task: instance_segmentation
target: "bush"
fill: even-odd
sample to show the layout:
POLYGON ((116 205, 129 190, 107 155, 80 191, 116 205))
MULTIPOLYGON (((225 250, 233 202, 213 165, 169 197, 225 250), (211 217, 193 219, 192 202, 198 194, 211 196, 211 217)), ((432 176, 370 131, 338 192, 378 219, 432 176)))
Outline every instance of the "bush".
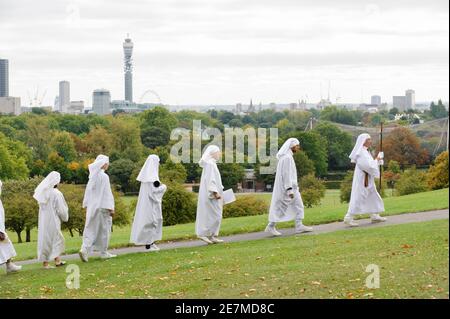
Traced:
POLYGON ((321 200, 325 195, 325 187, 324 182, 318 179, 311 173, 301 178, 300 183, 301 194, 304 205, 309 208, 320 204, 321 200))
POLYGON ((168 184, 167 186, 168 188, 163 198, 162 204, 163 222, 165 226, 187 223, 195 221, 196 215, 196 198, 194 194, 185 189, 182 185, 176 184, 168 184))
POLYGON ((444 188, 449 188, 449 155, 448 150, 440 154, 435 160, 433 165, 429 168, 427 175, 427 183, 429 188, 433 190, 444 188))
POLYGON ((269 207, 267 202, 257 196, 253 195, 245 195, 243 196, 238 196, 235 202, 229 204, 224 206, 223 218, 233 217, 237 217, 267 214, 269 207))
POLYGON ((399 180, 397 181, 395 189, 397 194, 401 196, 402 195, 412 194, 427 191, 426 174, 415 169, 415 167, 404 171, 401 175, 399 180))
MULTIPOLYGON (((347 203, 350 201, 352 186, 354 170, 349 170, 351 171, 348 171, 344 178, 344 179, 341 184, 340 191, 340 199, 341 203, 347 203)), ((380 192, 379 181, 379 179, 375 179, 376 188, 379 193, 381 197, 385 197, 385 191, 388 187, 386 180, 382 179, 382 188, 380 192)))

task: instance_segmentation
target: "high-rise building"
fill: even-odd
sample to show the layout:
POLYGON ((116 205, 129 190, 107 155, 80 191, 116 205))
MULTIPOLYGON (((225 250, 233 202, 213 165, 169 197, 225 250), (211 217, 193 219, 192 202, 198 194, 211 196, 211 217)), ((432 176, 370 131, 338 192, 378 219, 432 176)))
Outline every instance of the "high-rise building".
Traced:
POLYGON ((406 109, 414 109, 415 107, 415 91, 410 89, 408 91, 407 89, 405 93, 406 101, 406 109))
POLYGON ((110 114, 111 112, 111 98, 110 93, 108 90, 104 89, 98 89, 93 91, 93 96, 92 111, 97 114, 101 115, 110 114))
POLYGON ((400 112, 404 112, 406 109, 406 96, 393 96, 393 107, 397 108, 400 112))
POLYGON ((5 97, 9 96, 9 61, 6 59, 0 59, 0 97, 5 97))
POLYGON ((68 110, 68 113, 75 114, 79 114, 83 113, 84 109, 84 101, 71 101, 70 104, 70 106, 68 110))
POLYGON ((21 99, 18 97, 11 97, 7 96, 9 97, 0 97, 0 114, 8 114, 19 115, 21 112, 21 99))
POLYGON ((61 113, 67 113, 70 106, 70 83, 67 81, 60 81, 59 84, 59 97, 58 99, 59 107, 58 111, 61 113))
POLYGON ((123 44, 124 58, 124 73, 125 95, 125 100, 129 102, 133 102, 133 98, 132 77, 132 71, 133 67, 132 63, 133 43, 129 37, 128 35, 123 44))
POLYGON ((377 95, 373 95, 372 97, 371 95, 371 104, 373 105, 377 105, 377 106, 381 105, 381 96, 377 95))

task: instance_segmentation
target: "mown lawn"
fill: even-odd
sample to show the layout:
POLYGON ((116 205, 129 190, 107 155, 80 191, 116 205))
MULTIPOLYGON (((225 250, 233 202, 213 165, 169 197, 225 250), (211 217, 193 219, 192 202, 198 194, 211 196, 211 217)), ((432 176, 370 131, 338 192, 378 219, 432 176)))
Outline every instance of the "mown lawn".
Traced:
POLYGON ((276 238, 200 247, 161 251, 157 253, 142 253, 123 255, 111 260, 92 259, 86 264, 77 260, 71 263, 79 266, 81 276, 79 289, 66 289, 65 282, 67 274, 64 269, 42 270, 39 264, 25 266, 21 273, 10 275, 0 275, 0 297, 7 298, 219 298, 449 298, 448 219, 435 221, 364 229, 352 229, 319 235, 276 238), (370 289, 366 287, 366 267, 370 264, 378 265, 380 272, 380 289, 370 289))
MULTIPOLYGON (((446 208, 449 208, 448 197, 449 192, 447 188, 440 190, 421 193, 398 197, 391 197, 385 198, 386 215, 389 215, 446 208)), ((305 224, 314 225, 333 222, 342 220, 348 207, 348 204, 341 204, 339 200, 339 190, 328 190, 326 196, 323 200, 320 206, 305 209, 305 224)), ((224 219, 222 223, 221 232, 223 236, 233 234, 251 232, 264 230, 267 223, 267 215, 252 216, 224 219)), ((190 239, 195 238, 194 229, 194 223, 177 225, 164 227, 163 236, 163 241, 190 239)), ((36 257, 36 231, 32 231, 32 242, 19 244, 14 244, 18 255, 16 260, 30 259, 36 257)), ((110 247, 121 247, 129 245, 130 226, 115 229, 111 237, 110 247)), ((65 232, 66 242, 66 253, 74 253, 78 251, 81 244, 81 238, 77 236, 72 238, 65 232)), ((280 228, 292 227, 294 223, 283 223, 278 226, 280 228)), ((262 196, 265 200, 270 201, 271 194, 259 194, 256 196, 262 196)), ((9 236, 16 242, 15 233, 9 232, 9 236)))

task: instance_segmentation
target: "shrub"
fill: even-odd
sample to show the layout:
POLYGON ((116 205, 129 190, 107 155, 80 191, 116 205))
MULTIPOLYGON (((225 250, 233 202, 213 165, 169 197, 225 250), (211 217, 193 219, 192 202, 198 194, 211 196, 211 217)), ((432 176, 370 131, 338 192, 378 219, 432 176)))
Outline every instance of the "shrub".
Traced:
MULTIPOLYGON (((348 171, 344 178, 344 179, 341 184, 340 191, 340 199, 341 203, 348 203, 350 200, 352 187, 353 177, 354 171, 353 170, 349 171, 348 171)), ((388 186, 385 179, 382 180, 382 188, 380 192, 380 187, 379 179, 375 179, 375 183, 377 190, 379 193, 381 197, 385 197, 385 190, 386 190, 388 186)))
POLYGON ((309 208, 320 204, 321 200, 325 195, 325 187, 324 182, 318 179, 311 173, 301 178, 300 183, 301 194, 303 201, 304 205, 309 208))
POLYGON ((395 190, 398 195, 404 195, 417 193, 427 191, 426 174, 415 169, 415 167, 410 169, 406 170, 401 174, 400 178, 396 184, 395 190))
POLYGON ((168 188, 163 198, 162 204, 163 222, 165 226, 187 223, 195 221, 196 215, 196 198, 194 194, 185 189, 182 185, 176 184, 167 184, 168 188))
POLYGON ((433 190, 449 187, 449 155, 448 150, 440 154, 435 160, 433 165, 429 168, 427 175, 427 183, 429 188, 433 190))
POLYGON ((268 203, 262 199, 257 196, 251 195, 246 195, 242 196, 238 196, 235 202, 229 204, 224 206, 223 214, 223 218, 234 217, 248 216, 255 215, 262 215, 268 213, 268 203))

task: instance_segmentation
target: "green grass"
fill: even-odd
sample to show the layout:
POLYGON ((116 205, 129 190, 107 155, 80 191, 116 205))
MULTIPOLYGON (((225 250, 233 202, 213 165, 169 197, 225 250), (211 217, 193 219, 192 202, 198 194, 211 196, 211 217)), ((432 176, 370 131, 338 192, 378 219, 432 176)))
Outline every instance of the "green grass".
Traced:
MULTIPOLYGON (((440 190, 421 193, 398 197, 391 197, 385 198, 386 215, 388 215, 447 208, 449 207, 448 198, 449 192, 447 188, 440 190)), ((348 204, 341 204, 339 201, 339 190, 328 190, 326 196, 323 200, 320 206, 305 209, 305 224, 310 225, 314 225, 333 222, 342 220, 348 208, 348 204)), ((224 219, 221 227, 221 236, 264 230, 267 223, 267 215, 259 215, 257 216, 252 216, 224 219)), ((164 227, 163 236, 163 241, 190 239, 196 237, 194 233, 194 223, 177 225, 164 227)), ((16 260, 30 259, 36 257, 36 229, 32 233, 32 242, 19 244, 14 244, 18 255, 16 260)), ((110 247, 123 247, 129 245, 130 226, 120 228, 115 227, 111 237, 110 247)), ((66 244, 66 253, 74 253, 78 251, 81 245, 81 238, 77 236, 73 238, 65 232, 66 244)), ((279 228, 293 227, 293 222, 279 224, 279 228)), ((269 202, 271 198, 271 194, 257 194, 269 202)), ((15 241, 16 239, 15 234, 10 232, 9 235, 15 241)))
POLYGON ((449 223, 447 219, 428 222, 364 229, 353 229, 318 235, 287 237, 163 251, 156 253, 139 253, 121 256, 107 261, 93 258, 86 265, 77 260, 73 263, 80 267, 80 290, 70 290, 65 287, 66 271, 62 269, 42 270, 39 264, 25 266, 21 272, 13 275, 0 275, 0 297, 7 298, 200 298, 448 298, 449 279, 448 230, 449 223), (380 270, 380 289, 370 289, 365 286, 366 277, 370 274, 365 271, 368 264, 378 265, 380 270))

